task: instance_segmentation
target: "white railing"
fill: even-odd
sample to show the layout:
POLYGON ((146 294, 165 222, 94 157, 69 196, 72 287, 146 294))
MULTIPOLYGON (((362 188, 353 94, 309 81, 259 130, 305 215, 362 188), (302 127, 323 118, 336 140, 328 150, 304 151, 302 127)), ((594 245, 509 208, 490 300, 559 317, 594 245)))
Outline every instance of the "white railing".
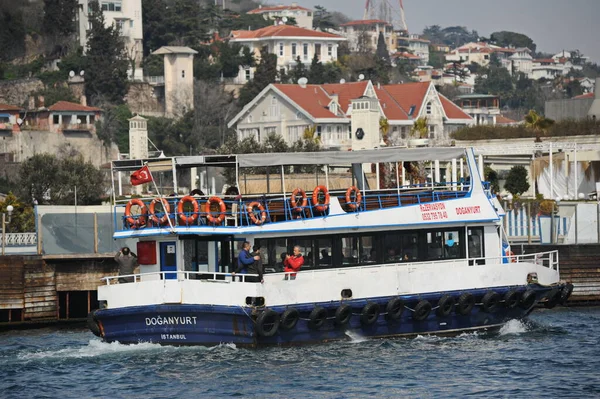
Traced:
POLYGON ((144 81, 145 81, 151 84, 164 84, 165 82, 165 77, 163 76, 144 76, 144 81))
MULTIPOLYGON (((285 276, 295 274, 298 276, 304 276, 318 274, 335 270, 339 271, 344 269, 359 270, 364 270, 378 268, 386 268, 402 266, 411 266, 445 264, 465 264, 466 261, 471 266, 475 266, 480 267, 489 264, 495 265, 505 263, 534 263, 549 268, 549 269, 559 271, 559 259, 558 250, 545 252, 519 255, 511 255, 495 257, 449 259, 433 261, 409 262, 355 266, 350 266, 334 268, 312 269, 303 269, 298 272, 287 272, 269 273, 266 275, 272 275, 285 276)), ((134 282, 141 282, 141 276, 160 276, 160 280, 200 280, 203 282, 216 282, 220 283, 245 282, 247 277, 257 278, 258 274, 233 274, 228 272, 188 271, 163 271, 155 272, 105 277, 101 279, 108 285, 117 284, 119 278, 133 278, 134 282), (171 277, 173 275, 177 275, 176 279, 166 277, 171 277)))
POLYGON ((31 246, 37 244, 37 234, 34 232, 27 233, 10 233, 6 234, 6 246, 31 246))

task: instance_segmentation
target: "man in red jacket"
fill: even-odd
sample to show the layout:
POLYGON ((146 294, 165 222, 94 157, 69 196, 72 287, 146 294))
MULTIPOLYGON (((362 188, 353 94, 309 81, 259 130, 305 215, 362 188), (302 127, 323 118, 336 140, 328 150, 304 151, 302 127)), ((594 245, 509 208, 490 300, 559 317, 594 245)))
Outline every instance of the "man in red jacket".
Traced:
POLYGON ((287 255, 284 261, 284 272, 292 274, 286 274, 285 278, 288 279, 288 275, 290 279, 295 279, 296 275, 296 272, 300 271, 301 268, 304 262, 304 258, 300 252, 300 246, 294 246, 293 251, 293 255, 287 255))

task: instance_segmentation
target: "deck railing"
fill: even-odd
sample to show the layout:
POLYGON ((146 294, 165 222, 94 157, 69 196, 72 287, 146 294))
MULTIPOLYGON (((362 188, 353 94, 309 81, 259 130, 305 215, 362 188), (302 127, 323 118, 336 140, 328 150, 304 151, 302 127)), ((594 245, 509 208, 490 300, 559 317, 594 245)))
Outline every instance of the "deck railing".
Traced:
MULTIPOLYGON (((534 263, 559 272, 559 259, 558 250, 545 252, 519 255, 478 258, 467 258, 431 261, 409 262, 401 262, 397 263, 333 267, 329 267, 309 269, 304 269, 298 272, 286 272, 266 273, 265 276, 279 275, 283 279, 290 275, 295 275, 295 278, 312 278, 324 272, 343 269, 362 270, 371 270, 375 268, 386 268, 406 266, 442 265, 455 264, 463 265, 467 264, 474 267, 484 267, 490 264, 503 264, 534 263)), ((159 280, 199 280, 209 282, 231 283, 236 282, 247 282, 248 277, 256 279, 258 274, 235 274, 224 272, 194 271, 162 271, 157 272, 105 277, 101 279, 108 285, 117 284, 119 278, 133 278, 134 282, 141 282, 141 276, 159 276, 159 280)))
MULTIPOLYGON (((225 196, 221 198, 226 208, 223 213, 217 203, 213 202, 208 213, 207 206, 210 196, 194 197, 198 207, 198 212, 184 210, 181 214, 176 211, 182 196, 164 197, 170 208, 168 215, 170 223, 164 218, 166 214, 160 203, 156 204, 154 218, 137 214, 130 217, 122 216, 117 231, 145 228, 167 228, 179 226, 203 226, 230 227, 263 224, 302 219, 309 219, 330 214, 330 205, 323 209, 324 198, 315 200, 311 193, 307 193, 305 206, 302 197, 296 195, 296 204, 292 203, 291 192, 284 197, 280 194, 270 195, 225 196), (253 202, 261 205, 249 208, 253 202), (130 220, 139 221, 137 225, 130 220), (155 222, 162 219, 162 223, 155 222)), ((329 195, 336 198, 344 211, 350 213, 434 202, 465 197, 469 191, 469 186, 454 183, 447 183, 434 186, 428 184, 392 189, 363 191, 360 202, 346 201, 346 190, 332 190, 329 195)), ((143 198, 141 199, 147 208, 154 198, 143 198)), ((115 210, 115 217, 125 213, 115 210)), ((125 205, 121 204, 122 209, 125 205)))

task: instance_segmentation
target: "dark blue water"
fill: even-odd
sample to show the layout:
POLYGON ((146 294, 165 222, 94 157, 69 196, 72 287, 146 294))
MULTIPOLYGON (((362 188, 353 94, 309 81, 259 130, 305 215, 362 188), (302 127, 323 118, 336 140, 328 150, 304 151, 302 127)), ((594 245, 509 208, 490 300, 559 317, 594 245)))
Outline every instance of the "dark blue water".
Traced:
POLYGON ((0 333, 0 398, 216 398, 225 397, 258 398, 405 398, 473 397, 550 398, 562 397, 577 398, 600 397, 600 308, 560 308, 549 311, 537 311, 526 322, 510 321, 500 332, 487 334, 465 334, 454 338, 420 337, 413 339, 364 340, 356 336, 342 342, 294 348, 240 349, 227 344, 212 348, 196 347, 162 347, 154 344, 124 345, 103 343, 84 329, 62 330, 47 329, 0 333))

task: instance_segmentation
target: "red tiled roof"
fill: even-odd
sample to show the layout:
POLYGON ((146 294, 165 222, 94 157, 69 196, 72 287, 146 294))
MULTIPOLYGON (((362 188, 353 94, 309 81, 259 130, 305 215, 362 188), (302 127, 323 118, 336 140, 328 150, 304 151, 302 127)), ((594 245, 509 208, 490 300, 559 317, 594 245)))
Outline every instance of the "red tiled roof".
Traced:
POLYGON ((7 104, 4 104, 0 103, 0 111, 19 111, 23 108, 15 106, 7 104))
POLYGON ((272 37, 308 37, 331 38, 343 39, 343 37, 341 36, 295 26, 285 25, 275 25, 251 31, 245 30, 237 30, 231 31, 231 37, 234 39, 252 39, 272 37))
POLYGON ((387 22, 382 20, 372 19, 370 20, 360 20, 352 21, 339 25, 342 26, 348 26, 363 25, 367 25, 380 24, 391 25, 387 22))
POLYGON ((439 97, 446 115, 450 119, 472 119, 472 117, 467 114, 458 106, 441 94, 438 94, 439 97))
POLYGON ((324 90, 330 95, 337 94, 338 96, 338 102, 344 113, 346 113, 350 104, 351 100, 361 97, 365 92, 369 81, 362 81, 360 82, 355 82, 339 84, 325 84, 321 85, 324 90))
POLYGON ((510 124, 517 123, 517 121, 513 120, 502 115, 498 115, 496 118, 496 124, 510 124))
POLYGON ((400 105, 396 99, 395 99, 386 91, 385 86, 380 88, 375 87, 376 94, 379 99, 381 106, 386 118, 389 120, 411 120, 407 113, 400 105))
POLYGON ((47 109, 50 111, 70 111, 93 112, 98 112, 102 110, 94 107, 90 107, 75 103, 64 101, 59 101, 47 109))
POLYGON ((416 106, 413 112, 410 116, 414 118, 418 115, 425 96, 429 88, 430 84, 429 82, 420 82, 416 83, 411 83, 388 85, 383 86, 385 90, 389 93, 407 114, 409 112, 411 107, 416 106))
POLYGON ((334 114, 327 108, 331 101, 331 99, 320 85, 306 85, 306 87, 301 87, 300 85, 290 84, 274 84, 273 86, 297 104, 299 107, 303 109, 315 118, 341 118, 334 114))
POLYGON ((278 5, 276 6, 272 6, 262 7, 251 10, 246 13, 249 14, 258 14, 266 12, 274 11, 291 10, 296 10, 311 11, 310 9, 295 5, 296 6, 278 5))
POLYGON ((573 97, 573 99, 583 99, 594 98, 594 93, 592 92, 593 93, 588 93, 580 95, 573 97))

